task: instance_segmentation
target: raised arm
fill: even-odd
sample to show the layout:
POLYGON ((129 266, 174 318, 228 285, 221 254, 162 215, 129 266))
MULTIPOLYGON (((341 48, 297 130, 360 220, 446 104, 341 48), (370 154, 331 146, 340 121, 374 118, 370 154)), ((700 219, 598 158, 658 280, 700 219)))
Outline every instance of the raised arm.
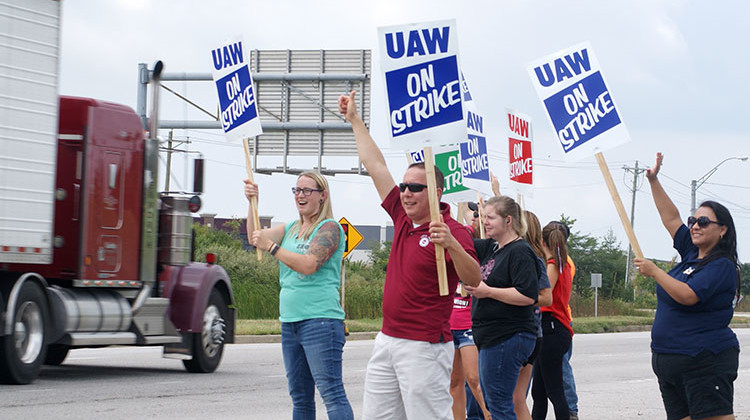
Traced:
POLYGON ((649 182, 654 202, 663 224, 669 233, 671 237, 674 237, 677 231, 682 224, 681 218, 678 210, 663 188, 658 178, 658 174, 662 164, 663 156, 661 153, 657 153, 656 161, 655 165, 646 171, 646 176, 649 182))
POLYGON ((490 171, 490 175, 491 185, 494 196, 501 196, 501 193, 499 187, 499 181, 492 171, 490 171))
POLYGON ((393 178, 387 167, 384 156, 372 138, 356 109, 355 96, 355 91, 351 91, 349 96, 341 95, 338 102, 339 110, 352 125, 352 127, 359 157, 373 181, 381 200, 385 198, 395 185, 393 178))

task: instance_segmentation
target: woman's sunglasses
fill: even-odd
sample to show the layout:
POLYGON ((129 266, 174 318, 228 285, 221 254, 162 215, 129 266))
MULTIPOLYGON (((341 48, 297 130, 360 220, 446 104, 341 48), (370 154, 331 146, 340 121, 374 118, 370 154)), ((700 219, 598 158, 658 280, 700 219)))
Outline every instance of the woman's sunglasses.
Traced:
POLYGON ((427 188, 427 185, 416 183, 400 183, 398 186, 400 191, 403 192, 408 188, 410 192, 415 193, 420 192, 425 188, 427 188))
POLYGON ((711 220, 706 216, 701 216, 697 218, 693 216, 689 216, 687 220, 687 227, 690 228, 697 223, 700 228, 704 228, 713 223, 715 224, 722 225, 720 222, 711 220))
POLYGON ((472 211, 474 212, 473 215, 474 218, 478 218, 479 216, 477 203, 473 202, 469 201, 471 202, 467 202, 468 208, 472 211))

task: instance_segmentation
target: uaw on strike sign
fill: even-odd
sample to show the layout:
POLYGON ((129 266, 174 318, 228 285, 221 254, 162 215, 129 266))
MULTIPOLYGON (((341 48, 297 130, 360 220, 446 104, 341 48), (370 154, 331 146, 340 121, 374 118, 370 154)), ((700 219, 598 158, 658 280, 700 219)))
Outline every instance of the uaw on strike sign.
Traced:
POLYGON ((533 137, 530 117, 524 114, 516 112, 506 108, 506 112, 508 124, 507 128, 509 153, 509 178, 515 186, 518 193, 526 195, 531 195, 533 188, 532 142, 533 137))
POLYGON ((461 142, 466 138, 460 81, 457 34, 455 20, 447 20, 378 28, 381 63, 384 74, 392 146, 402 149, 417 148, 429 143, 435 145, 461 142))
POLYGON ((585 42, 534 61, 528 65, 528 70, 539 97, 542 101, 566 156, 576 160, 595 154, 629 141, 629 136, 609 89, 600 70, 599 64, 589 43, 585 42))
POLYGON ((235 37, 235 39, 224 43, 211 51, 212 61, 212 74, 217 90, 221 112, 220 121, 223 129, 228 139, 233 140, 256 136, 262 134, 262 130, 256 104, 251 73, 241 37, 235 37))
MULTIPOLYGON (((460 152, 463 182, 464 186, 488 195, 492 194, 489 171, 489 158, 487 150, 487 143, 485 131, 484 117, 478 111, 473 99, 467 83, 462 73, 462 88, 466 125, 468 135, 468 139, 460 143, 460 152)), ((468 200, 473 200, 477 197, 473 197, 468 200)))

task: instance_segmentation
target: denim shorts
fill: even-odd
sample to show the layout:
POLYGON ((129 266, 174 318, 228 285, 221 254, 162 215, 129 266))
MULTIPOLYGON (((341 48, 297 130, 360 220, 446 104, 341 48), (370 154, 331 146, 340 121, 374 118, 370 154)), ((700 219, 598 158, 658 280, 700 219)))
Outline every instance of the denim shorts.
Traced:
POLYGON ((457 349, 467 346, 476 346, 473 338, 473 334, 471 329, 466 329, 462 330, 451 330, 453 338, 454 347, 457 349))
POLYGON ((656 353, 652 353, 652 368, 657 377, 668 419, 679 419, 689 416, 693 418, 701 418, 733 414, 733 382, 737 377, 738 367, 739 349, 734 347, 715 354, 706 349, 694 357, 687 355, 656 353))

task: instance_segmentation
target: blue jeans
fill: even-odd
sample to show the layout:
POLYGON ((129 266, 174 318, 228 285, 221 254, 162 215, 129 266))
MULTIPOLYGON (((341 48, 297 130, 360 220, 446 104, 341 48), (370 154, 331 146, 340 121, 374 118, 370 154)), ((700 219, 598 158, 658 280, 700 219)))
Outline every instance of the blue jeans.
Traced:
POLYGON ((578 400, 575 383, 573 372, 570 363, 570 359, 572 355, 572 340, 570 347, 563 357, 562 370, 564 391, 566 399, 570 412, 574 413, 578 413, 578 405, 577 407, 578 400))
MULTIPOLYGON (((483 413, 479 405, 470 388, 467 383, 465 383, 466 405, 467 416, 466 419, 469 420, 485 420, 483 413)), ((480 382, 481 385, 481 379, 480 382)), ((484 390, 483 393, 484 396, 484 390)))
POLYGON ((345 392, 342 379, 342 354, 345 341, 344 324, 342 320, 330 319, 311 319, 290 323, 282 323, 282 350, 289 391, 293 404, 293 420, 316 420, 315 391, 316 385, 325 404, 329 419, 353 419, 353 413, 345 392))
POLYGON ((536 342, 536 334, 529 332, 521 332, 515 334, 508 339, 496 345, 479 349, 479 373, 481 386, 487 406, 494 420, 507 419, 515 419, 513 400, 513 393, 520 370, 532 352, 536 342))

